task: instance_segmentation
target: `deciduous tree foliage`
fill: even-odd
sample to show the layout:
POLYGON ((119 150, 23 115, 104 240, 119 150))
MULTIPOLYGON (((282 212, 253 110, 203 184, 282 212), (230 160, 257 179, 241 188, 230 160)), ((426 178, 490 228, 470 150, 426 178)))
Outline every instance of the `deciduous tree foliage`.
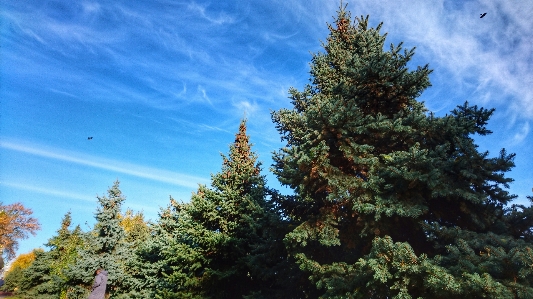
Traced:
POLYGON ((26 208, 20 203, 16 203, 5 205, 0 201, 0 258, 3 266, 3 255, 8 260, 14 257, 17 249, 19 240, 27 238, 30 234, 35 235, 36 231, 40 229, 40 226, 36 218, 30 217, 33 213, 30 209, 26 208))
POLYGON ((464 103, 443 117, 433 116, 417 98, 429 85, 430 70, 427 65, 410 71, 408 64, 415 50, 403 50, 401 45, 391 45, 389 50, 384 50, 386 35, 380 33, 381 24, 374 28, 370 27, 368 17, 352 19, 345 7, 341 7, 324 45, 324 51, 313 55, 311 66, 311 83, 301 91, 290 89, 293 109, 281 109, 271 115, 287 146, 275 154, 273 170, 281 182, 295 189, 296 196, 287 198, 279 203, 290 218, 301 221, 285 238, 288 248, 297 258, 300 266, 322 292, 322 298, 444 298, 448 297, 533 298, 533 257, 531 233, 533 221, 530 207, 518 206, 506 207, 514 197, 505 190, 511 180, 504 175, 514 166, 513 155, 502 150, 497 157, 489 157, 489 152, 480 152, 472 137, 492 133, 485 127, 493 111, 464 103))
POLYGON ((141 212, 135 213, 132 209, 127 209, 123 215, 119 213, 120 224, 123 228, 126 235, 126 241, 129 243, 137 243, 142 242, 149 237, 150 232, 150 228, 148 223, 144 220, 144 214, 141 212))

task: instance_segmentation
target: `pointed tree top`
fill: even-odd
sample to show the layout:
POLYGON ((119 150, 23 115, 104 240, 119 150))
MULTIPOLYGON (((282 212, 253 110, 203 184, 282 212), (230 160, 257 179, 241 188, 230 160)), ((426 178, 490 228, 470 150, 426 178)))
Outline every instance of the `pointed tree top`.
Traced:
POLYGON ((255 177, 259 177, 260 173, 260 165, 257 161, 257 155, 251 150, 252 145, 249 141, 249 137, 247 134, 247 130, 246 119, 242 119, 240 123, 238 132, 236 133, 234 142, 230 146, 230 150, 228 156, 222 154, 223 163, 221 173, 213 176, 213 186, 219 187, 231 185, 235 187, 239 186, 242 187, 256 181, 255 177))

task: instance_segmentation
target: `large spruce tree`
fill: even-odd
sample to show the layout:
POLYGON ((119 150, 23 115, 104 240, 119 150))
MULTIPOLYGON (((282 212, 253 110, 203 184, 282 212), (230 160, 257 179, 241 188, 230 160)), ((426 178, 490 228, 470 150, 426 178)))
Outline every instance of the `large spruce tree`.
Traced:
POLYGON ((503 175, 513 167, 513 155, 502 151, 496 158, 479 151, 472 136, 491 134, 486 125, 493 111, 464 104, 442 117, 434 116, 416 99, 429 85, 430 69, 426 66, 411 70, 409 63, 415 50, 403 50, 401 44, 384 51, 386 35, 380 33, 381 24, 374 28, 369 26, 368 16, 353 20, 345 7, 341 8, 324 45, 324 51, 313 55, 311 66, 311 83, 301 91, 290 89, 293 110, 283 109, 273 113, 273 120, 287 145, 275 154, 273 169, 280 181, 294 189, 296 195, 279 203, 290 218, 301 223, 285 237, 289 251, 297 257, 300 267, 321 290, 323 298, 533 298, 533 255, 531 233, 533 222, 530 207, 517 206, 506 208, 513 198, 505 189, 512 180, 503 175))

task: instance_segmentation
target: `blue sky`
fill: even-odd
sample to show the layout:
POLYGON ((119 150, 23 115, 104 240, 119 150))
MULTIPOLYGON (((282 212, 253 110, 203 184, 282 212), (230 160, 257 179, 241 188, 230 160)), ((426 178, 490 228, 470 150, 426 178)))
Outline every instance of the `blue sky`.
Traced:
MULTIPOLYGON (((270 119, 270 111, 290 106, 287 92, 290 86, 300 89, 309 82, 310 53, 319 51, 328 33, 326 23, 332 22, 339 4, 335 1, 300 0, 240 1, 83 1, 50 1, 6 0, 0 6, 0 198, 4 204, 21 202, 32 210, 43 226, 37 235, 21 242, 19 254, 41 246, 55 233, 64 214, 71 210, 74 222, 86 230, 93 226, 97 195, 103 195, 117 178, 127 199, 124 206, 143 212, 147 218, 155 220, 160 207, 166 206, 170 195, 186 202, 199 183, 209 183, 210 174, 218 172, 221 166, 220 153, 226 153, 242 116, 248 117, 248 130, 271 186, 278 187, 277 179, 268 173, 272 152, 282 146, 279 135, 270 119)), ((515 179, 509 190, 519 196, 518 202, 526 203, 526 195, 533 195, 532 161, 533 91, 533 2, 504 0, 456 1, 398 1, 360 0, 347 2, 353 16, 369 15, 372 26, 384 21, 382 32, 388 32, 388 44, 403 41, 406 48, 417 47, 412 66, 429 64, 434 71, 431 76, 432 85, 420 98, 436 115, 443 115, 465 101, 497 110, 488 125, 495 134, 477 139, 480 148, 495 157, 502 147, 516 154, 516 168, 508 175, 515 179)))

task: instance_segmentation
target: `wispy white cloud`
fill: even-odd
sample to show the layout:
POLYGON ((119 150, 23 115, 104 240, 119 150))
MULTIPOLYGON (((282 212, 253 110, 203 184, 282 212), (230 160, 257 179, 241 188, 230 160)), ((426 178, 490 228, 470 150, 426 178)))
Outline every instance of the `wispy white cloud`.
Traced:
POLYGON ((239 100, 241 101, 234 102, 233 105, 238 111, 242 111, 243 115, 249 118, 253 118, 260 108, 256 102, 252 102, 247 100, 239 100))
POLYGON ((23 184, 14 182, 0 181, 0 184, 8 187, 22 190, 29 191, 41 194, 54 196, 69 199, 79 200, 92 202, 96 201, 94 197, 87 196, 75 193, 70 192, 66 192, 62 190, 57 190, 48 188, 40 187, 33 185, 23 184))
POLYGON ((104 158, 69 152, 58 149, 45 149, 41 146, 35 145, 25 145, 18 143, 6 141, 0 141, 0 147, 11 150, 33 155, 72 163, 96 168, 115 172, 137 177, 171 184, 189 188, 196 188, 199 183, 208 183, 208 179, 178 173, 162 169, 158 169, 104 158))
POLYGON ((194 122, 188 121, 184 119, 180 119, 173 117, 169 117, 169 119, 173 122, 180 124, 180 127, 185 127, 186 129, 185 130, 189 132, 202 133, 202 134, 207 131, 222 132, 230 134, 232 134, 231 130, 225 129, 226 125, 212 125, 204 123, 197 121, 194 122))
POLYGON ((79 97, 71 93, 55 89, 56 88, 49 88, 49 90, 55 93, 65 96, 70 97, 75 99, 79 99, 79 97))
POLYGON ((221 128, 220 127, 212 126, 204 124, 200 124, 199 127, 206 130, 213 131, 217 131, 226 133, 230 133, 229 131, 221 128))
POLYGON ((211 106, 212 104, 212 103, 210 99, 207 94, 206 90, 203 86, 199 85, 197 86, 197 90, 200 94, 201 99, 210 104, 211 106))
POLYGON ((291 33, 287 34, 283 34, 272 32, 270 32, 266 31, 268 32, 263 32, 263 38, 267 41, 271 43, 279 42, 281 40, 286 40, 292 38, 296 36, 298 32, 291 33))
MULTIPOLYGON (((217 88, 249 98, 255 97, 257 105, 271 105, 273 100, 279 98, 278 89, 302 82, 279 70, 287 61, 264 50, 274 41, 289 50, 301 52, 307 60, 308 52, 319 47, 318 39, 323 39, 326 33, 325 24, 332 21, 339 3, 318 1, 303 2, 291 0, 268 4, 218 6, 196 2, 162 2, 157 5, 143 6, 141 11, 135 3, 117 3, 103 6, 99 1, 84 1, 79 4, 79 9, 67 9, 67 18, 51 13, 52 9, 35 10, 29 4, 23 12, 2 14, 26 36, 67 57, 80 57, 89 55, 91 59, 101 62, 95 71, 108 73, 106 77, 94 76, 88 69, 77 70, 77 74, 61 74, 61 81, 94 83, 90 93, 102 99, 129 100, 164 109, 178 109, 180 103, 189 103, 196 100, 217 105, 217 99, 206 92, 217 88), (199 96, 182 89, 184 85, 201 86, 199 96), (161 11, 160 6, 170 7, 161 11)), ((408 45, 414 45, 432 67, 441 70, 439 79, 445 78, 459 90, 471 85, 479 87, 469 100, 488 105, 498 104, 527 118, 533 117, 533 89, 523 87, 533 85, 533 41, 531 16, 532 6, 519 2, 482 0, 462 3, 444 0, 430 2, 360 1, 351 3, 348 7, 354 15, 371 14, 371 22, 384 21, 386 30, 392 34, 388 37, 404 39, 408 45), (494 89, 514 97, 511 106, 501 97, 495 97, 494 89), (480 9, 489 13, 484 19, 478 19, 480 9)), ((307 69, 305 60, 298 67, 304 77, 307 69)), ((63 90, 74 95, 73 91, 63 90)))
MULTIPOLYGON (((196 3, 163 3, 173 9, 163 10, 157 5, 142 6, 142 11, 134 4, 116 3, 104 6, 97 1, 80 3, 76 8, 68 9, 65 17, 46 5, 37 11, 29 4, 19 11, 6 13, 15 28, 12 42, 24 44, 25 50, 8 53, 18 65, 31 67, 21 67, 16 70, 30 76, 48 73, 55 89, 67 95, 92 100, 140 103, 161 109, 177 109, 194 102, 214 104, 220 100, 212 98, 212 88, 223 89, 231 93, 244 93, 253 94, 257 85, 243 83, 247 80, 261 85, 261 91, 254 96, 269 94, 264 81, 276 82, 282 78, 277 75, 277 80, 265 79, 265 75, 270 76, 267 72, 235 73, 244 68, 251 69, 254 63, 243 49, 249 49, 254 40, 246 40, 242 45, 234 41, 242 34, 237 34, 229 38, 212 25, 232 25, 238 20, 219 8, 196 3), (49 51, 47 57, 39 57, 40 63, 36 66, 32 61, 49 51), (37 48, 31 44, 34 39, 42 45, 37 48), (186 85, 199 87, 195 90, 186 90, 186 85), (242 53, 235 58, 231 57, 237 52, 242 53), (77 87, 83 85, 83 90, 77 87)), ((248 31, 243 31, 243 38, 255 35, 248 31)), ((239 13, 246 11, 246 5, 239 13)), ((50 84, 41 80, 41 84, 50 84)))
POLYGON ((525 122, 522 126, 520 130, 521 131, 516 132, 513 137, 511 143, 512 144, 514 145, 522 143, 525 140, 529 133, 530 128, 529 127, 529 122, 525 122))
POLYGON ((189 9, 198 13, 204 19, 214 24, 219 25, 223 24, 232 23, 235 21, 235 18, 230 15, 226 12, 222 11, 223 12, 219 12, 217 16, 213 16, 213 14, 208 12, 207 11, 208 6, 203 6, 197 3, 194 2, 188 5, 189 9))

